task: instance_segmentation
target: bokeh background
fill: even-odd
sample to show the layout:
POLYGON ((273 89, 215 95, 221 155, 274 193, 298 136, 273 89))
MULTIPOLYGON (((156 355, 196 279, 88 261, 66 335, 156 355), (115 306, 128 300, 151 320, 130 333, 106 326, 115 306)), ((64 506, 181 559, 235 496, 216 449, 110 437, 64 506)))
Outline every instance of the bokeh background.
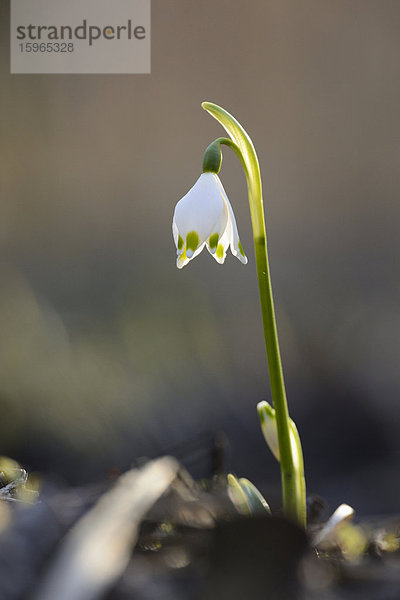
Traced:
POLYGON ((221 177, 235 210, 242 241, 250 261, 246 268, 230 255, 222 268, 205 252, 182 271, 177 271, 170 225, 174 207, 199 176, 204 148, 224 131, 199 105, 204 99, 220 104, 233 113, 249 132, 258 151, 263 179, 271 267, 290 410, 302 435, 309 491, 326 497, 333 510, 339 502, 349 502, 362 514, 400 511, 400 309, 399 305, 400 7, 398 0, 202 0, 152 0, 152 74, 148 75, 9 75, 9 8, 7 0, 0 0, 1 21, 0 84, 1 129, 0 302, 0 453, 12 456, 31 470, 75 484, 100 479, 112 469, 124 469, 140 457, 176 451, 196 477, 209 475, 208 436, 224 430, 230 444, 225 464, 238 475, 249 477, 272 499, 279 491, 279 470, 261 438, 255 408, 257 401, 270 398, 245 181, 236 157, 226 149, 221 177))

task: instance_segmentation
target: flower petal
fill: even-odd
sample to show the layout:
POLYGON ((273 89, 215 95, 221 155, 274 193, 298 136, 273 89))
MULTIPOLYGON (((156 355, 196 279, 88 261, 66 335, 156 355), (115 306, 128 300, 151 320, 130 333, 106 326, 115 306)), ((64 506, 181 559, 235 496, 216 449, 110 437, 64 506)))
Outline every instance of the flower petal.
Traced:
POLYGON ((198 245, 202 244, 212 235, 216 233, 221 235, 225 229, 228 219, 228 211, 224 200, 221 196, 218 183, 219 179, 214 173, 203 173, 199 178, 195 184, 184 197, 180 200, 176 206, 173 220, 178 232, 194 253, 195 249, 188 241, 186 237, 194 232, 198 237, 198 245))
POLYGON ((207 249, 214 258, 219 264, 223 264, 225 260, 228 247, 229 247, 229 238, 225 230, 221 238, 219 238, 217 243, 215 246, 211 247, 209 242, 206 242, 207 249))
POLYGON ((232 253, 246 265, 247 260, 240 242, 235 217, 230 203, 220 180, 216 173, 207 172, 202 174, 191 189, 177 204, 174 212, 172 229, 174 240, 177 250, 177 265, 180 269, 201 252, 205 245, 216 261, 221 264, 225 261, 227 250, 230 245, 232 253))
POLYGON ((205 244, 203 242, 190 257, 187 255, 187 251, 186 246, 182 249, 184 250, 178 254, 177 261, 176 263, 178 268, 181 269, 186 265, 194 258, 203 250, 205 244))
POLYGON ((232 207, 220 180, 217 177, 219 187, 228 212, 228 221, 226 230, 229 240, 229 242, 232 254, 238 258, 243 264, 247 264, 248 260, 244 252, 242 245, 240 241, 236 222, 232 207))

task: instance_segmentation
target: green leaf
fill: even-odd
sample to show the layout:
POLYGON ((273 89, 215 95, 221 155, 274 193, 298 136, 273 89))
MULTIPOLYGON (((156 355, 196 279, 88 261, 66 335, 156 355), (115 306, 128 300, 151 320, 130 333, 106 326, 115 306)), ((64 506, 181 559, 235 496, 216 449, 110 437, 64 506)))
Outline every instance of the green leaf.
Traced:
POLYGON ((251 514, 251 510, 247 498, 247 496, 243 490, 237 478, 232 474, 227 474, 228 493, 229 497, 239 513, 246 515, 251 514))
POLYGON ((228 494, 231 500, 237 509, 239 513, 246 515, 253 514, 260 514, 270 513, 270 509, 268 504, 260 492, 248 479, 244 478, 237 479, 233 474, 228 474, 227 478, 228 488, 228 494))
POLYGON ((260 492, 252 482, 245 478, 239 478, 239 484, 246 496, 249 507, 252 514, 263 514, 267 513, 270 514, 270 508, 267 502, 263 496, 260 492))
MULTIPOLYGON (((236 119, 231 114, 221 107, 215 104, 208 102, 204 102, 200 105, 220 123, 238 147, 240 151, 239 157, 244 168, 249 189, 249 196, 262 197, 261 181, 259 163, 253 143, 248 134, 236 119)), ((263 213, 262 216, 252 209, 252 205, 250 203, 250 209, 252 213, 252 218, 255 236, 262 235, 265 230, 263 213)))

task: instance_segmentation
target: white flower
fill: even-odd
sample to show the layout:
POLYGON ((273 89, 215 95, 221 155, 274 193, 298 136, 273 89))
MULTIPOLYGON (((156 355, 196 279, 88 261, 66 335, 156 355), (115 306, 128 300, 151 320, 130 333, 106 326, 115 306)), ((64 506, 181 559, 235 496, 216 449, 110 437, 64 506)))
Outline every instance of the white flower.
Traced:
POLYGON ((211 172, 205 172, 199 178, 195 184, 176 206, 172 225, 174 241, 177 248, 177 267, 181 268, 202 251, 205 245, 208 250, 220 264, 224 263, 228 246, 230 246, 232 254, 236 256, 243 264, 247 264, 247 258, 244 253, 239 237, 236 222, 232 208, 218 175, 211 172))

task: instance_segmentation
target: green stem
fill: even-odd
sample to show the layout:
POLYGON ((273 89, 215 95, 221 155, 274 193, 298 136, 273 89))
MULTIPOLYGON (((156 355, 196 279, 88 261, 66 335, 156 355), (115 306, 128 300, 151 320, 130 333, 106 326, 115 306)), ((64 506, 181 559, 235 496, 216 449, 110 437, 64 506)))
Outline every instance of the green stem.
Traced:
MULTIPOLYGON (((293 455, 296 449, 292 447, 290 436, 290 424, 277 331, 268 257, 260 170, 257 156, 251 140, 246 132, 238 122, 226 111, 215 104, 204 102, 201 106, 221 123, 232 139, 220 138, 213 143, 229 145, 236 153, 242 164, 246 175, 255 249, 255 254, 265 341, 268 361, 271 390, 276 417, 279 445, 283 503, 285 514, 305 527, 305 486, 299 485, 299 474, 296 467, 299 463, 298 456, 293 455)), ((299 450, 301 455, 300 441, 298 437, 299 450)))

